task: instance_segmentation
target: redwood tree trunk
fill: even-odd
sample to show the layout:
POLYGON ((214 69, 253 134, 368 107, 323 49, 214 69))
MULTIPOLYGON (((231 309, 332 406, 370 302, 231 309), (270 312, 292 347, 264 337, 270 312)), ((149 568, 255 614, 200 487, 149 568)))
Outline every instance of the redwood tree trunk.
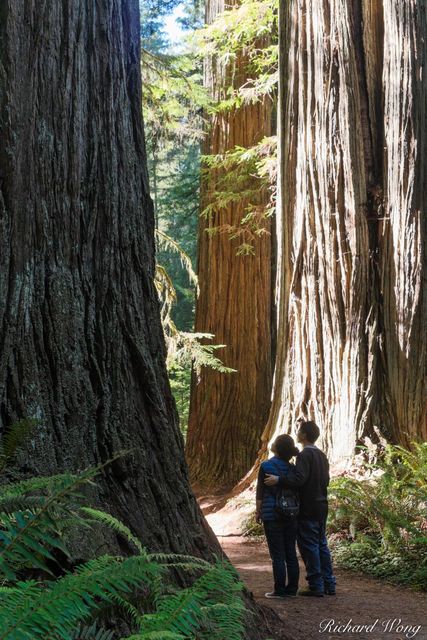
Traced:
POLYGON ((279 209, 279 333, 273 406, 263 438, 264 446, 278 432, 293 430, 298 417, 315 419, 323 431, 323 445, 335 461, 353 454, 355 445, 366 436, 407 444, 413 439, 427 437, 426 391, 427 295, 425 290, 427 217, 424 208, 427 196, 426 155, 427 125, 425 68, 427 28, 425 2, 415 0, 292 0, 282 4, 281 77, 281 140, 281 205, 279 209))
POLYGON ((154 283, 154 220, 148 185, 142 125, 138 2, 134 0, 108 0, 88 3, 81 0, 3 0, 0 11, 0 388, 1 430, 24 416, 40 419, 25 456, 18 463, 21 473, 52 474, 65 469, 76 470, 105 461, 118 451, 132 447, 132 453, 110 466, 99 486, 98 501, 124 520, 149 548, 207 554, 210 548, 218 549, 203 529, 203 520, 189 487, 183 447, 165 369, 165 350, 154 283))
MULTIPOLYGON (((199 379, 193 376, 187 446, 186 451, 193 483, 199 489, 219 489, 230 486, 240 478, 252 464, 259 446, 259 439, 268 416, 271 396, 272 366, 271 223, 267 218, 264 223, 267 234, 253 239, 254 255, 238 256, 237 252, 241 239, 230 240, 228 233, 208 233, 209 229, 226 225, 239 226, 248 203, 243 197, 240 202, 216 211, 208 219, 201 217, 199 236, 198 272, 200 292, 196 307, 195 331, 215 334, 214 343, 227 345, 218 355, 226 366, 236 369, 236 373, 226 374, 203 368, 199 379)), ((267 100, 215 115, 204 146, 204 154, 221 154, 237 146, 250 147, 271 134, 271 102, 267 100)), ((231 81, 236 89, 246 83, 245 59, 240 55, 233 67, 225 66, 215 59, 207 59, 205 65, 205 84, 214 100, 218 102, 227 98, 227 89, 231 81)), ((221 171, 212 170, 202 182, 202 210, 208 205, 219 186, 221 171)), ((208 24, 227 8, 236 7, 240 1, 208 0, 206 7, 208 24)), ((257 207, 267 207, 268 199, 267 193, 260 193, 257 207)))

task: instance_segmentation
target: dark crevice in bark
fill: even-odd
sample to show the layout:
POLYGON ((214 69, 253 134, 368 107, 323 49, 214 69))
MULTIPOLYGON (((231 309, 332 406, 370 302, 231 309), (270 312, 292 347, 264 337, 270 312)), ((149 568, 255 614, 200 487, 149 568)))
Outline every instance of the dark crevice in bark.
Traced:
MULTIPOLYGON (((375 66, 378 74, 374 85, 376 93, 369 92, 367 76, 367 55, 372 54, 365 49, 366 42, 363 30, 374 29, 372 24, 364 24, 362 8, 364 0, 358 0, 352 3, 355 56, 358 71, 360 112, 363 140, 364 159, 366 175, 366 189, 367 199, 365 207, 365 213, 368 224, 369 254, 369 316, 370 322, 376 325, 376 339, 372 347, 375 366, 375 378, 374 391, 376 395, 375 404, 382 407, 379 412, 374 412, 361 433, 357 443, 362 444, 365 436, 369 436, 374 442, 379 443, 376 431, 372 428, 374 423, 386 440, 396 440, 397 428, 396 417, 388 400, 390 391, 384 366, 384 321, 383 296, 381 286, 380 243, 381 220, 383 213, 383 156, 384 138, 383 119, 381 115, 381 105, 383 98, 382 90, 377 88, 382 87, 382 44, 375 43, 381 50, 381 64, 375 65, 375 60, 369 60, 370 66, 375 66), (374 113, 378 116, 374 123, 370 116, 374 113)), ((377 19, 376 32, 383 31, 382 18, 377 19)))

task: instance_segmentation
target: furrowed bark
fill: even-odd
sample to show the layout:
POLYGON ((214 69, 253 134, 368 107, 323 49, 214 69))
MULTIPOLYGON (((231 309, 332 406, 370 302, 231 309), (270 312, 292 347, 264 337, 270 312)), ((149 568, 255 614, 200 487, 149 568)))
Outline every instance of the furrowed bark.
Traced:
POLYGON ((218 548, 207 528, 190 490, 181 437, 165 368, 165 349, 154 282, 154 219, 149 195, 142 124, 138 3, 134 0, 95 3, 61 0, 4 0, 0 10, 0 408, 1 430, 25 416, 39 419, 25 455, 18 460, 19 473, 44 475, 96 465, 109 459, 117 450, 132 449, 132 453, 108 466, 94 494, 97 502, 127 523, 149 548, 208 555, 218 548))
POLYGON ((416 0, 381 2, 374 0, 292 0, 282 7, 281 73, 282 123, 281 150, 281 205, 279 209, 279 320, 275 386, 272 410, 263 437, 262 456, 268 443, 277 433, 295 431, 297 418, 314 419, 322 429, 322 444, 334 461, 352 456, 356 444, 368 436, 405 444, 426 436, 426 377, 427 307, 422 282, 426 272, 425 155, 426 134, 425 41, 427 33, 425 4, 416 0))
MULTIPOLYGON (((236 369, 238 373, 226 374, 204 368, 198 381, 194 375, 192 387, 190 416, 186 451, 193 483, 199 489, 221 489, 234 483, 246 472, 255 459, 260 436, 269 413, 272 378, 272 345, 273 341, 271 275, 272 245, 272 228, 269 218, 263 223, 268 234, 253 238, 254 255, 236 256, 240 240, 230 240, 227 233, 208 234, 209 229, 226 225, 239 226, 248 203, 243 198, 239 204, 234 203, 200 222, 198 265, 200 292, 196 307, 195 331, 215 334, 214 343, 227 345, 218 355, 226 366, 236 369)), ((204 154, 221 154, 236 146, 249 147, 271 134, 271 104, 267 100, 215 115, 204 146, 204 154)), ((231 80, 235 89, 243 85, 248 79, 243 69, 245 61, 242 55, 233 66, 223 65, 217 60, 207 60, 205 67, 205 84, 216 101, 227 99, 226 89, 231 80)), ((214 195, 221 174, 215 169, 202 182, 202 211, 214 195)), ((218 14, 239 4, 236 0, 228 4, 221 0, 209 0, 207 4, 207 22, 211 23, 218 14)), ((267 193, 261 193, 257 205, 262 208, 267 206, 267 193)))
POLYGON ((392 2, 386 0, 384 4, 384 105, 385 109, 384 130, 385 159, 384 164, 384 208, 379 240, 384 316, 384 366, 396 427, 395 439, 405 445, 415 439, 427 440, 427 296, 426 285, 427 257, 426 253, 427 219, 424 205, 427 201, 426 156, 427 151, 426 68, 427 6, 422 1, 392 2))

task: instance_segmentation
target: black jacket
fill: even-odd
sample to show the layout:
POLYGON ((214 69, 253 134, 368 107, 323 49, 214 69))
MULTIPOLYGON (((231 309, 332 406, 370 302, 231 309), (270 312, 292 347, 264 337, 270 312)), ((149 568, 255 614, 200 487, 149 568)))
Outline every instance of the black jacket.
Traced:
POLYGON ((321 450, 314 446, 307 446, 297 456, 295 470, 289 470, 286 475, 281 475, 279 479, 279 486, 295 488, 299 489, 300 503, 300 513, 299 518, 306 520, 319 520, 326 519, 328 511, 327 492, 327 488, 329 484, 329 464, 325 454, 321 450))

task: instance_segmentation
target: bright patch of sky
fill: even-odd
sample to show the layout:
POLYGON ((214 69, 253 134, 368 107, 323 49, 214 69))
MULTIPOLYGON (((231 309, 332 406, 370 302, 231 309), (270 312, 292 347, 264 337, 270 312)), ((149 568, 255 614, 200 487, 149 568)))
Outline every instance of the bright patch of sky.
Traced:
POLYGON ((168 38, 172 46, 176 46, 181 44, 184 33, 178 21, 178 18, 182 18, 184 15, 184 6, 181 4, 175 7, 174 11, 170 15, 166 17, 164 24, 164 31, 168 38))

